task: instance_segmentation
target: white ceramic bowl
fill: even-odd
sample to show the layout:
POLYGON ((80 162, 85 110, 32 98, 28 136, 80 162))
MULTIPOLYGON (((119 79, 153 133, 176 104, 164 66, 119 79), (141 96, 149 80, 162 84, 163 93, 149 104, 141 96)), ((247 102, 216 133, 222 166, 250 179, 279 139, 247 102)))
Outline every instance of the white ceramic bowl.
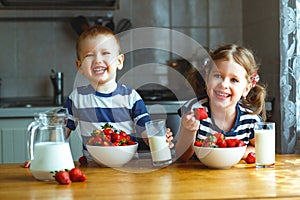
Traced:
POLYGON ((200 161, 202 163, 206 166, 210 168, 221 169, 227 169, 238 163, 242 158, 246 150, 246 145, 241 147, 221 148, 216 148, 202 147, 194 146, 194 150, 197 157, 200 161))
POLYGON ((138 143, 134 145, 122 146, 96 146, 86 145, 88 150, 88 151, 96 163, 108 166, 109 167, 121 167, 130 161, 133 157, 137 151, 138 143))

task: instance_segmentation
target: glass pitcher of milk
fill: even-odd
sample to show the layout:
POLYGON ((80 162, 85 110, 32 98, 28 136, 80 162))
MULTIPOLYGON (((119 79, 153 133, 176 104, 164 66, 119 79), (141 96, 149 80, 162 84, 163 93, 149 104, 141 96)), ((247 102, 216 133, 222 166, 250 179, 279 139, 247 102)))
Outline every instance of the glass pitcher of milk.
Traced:
POLYGON ((36 179, 46 181, 53 180, 53 172, 68 169, 74 168, 74 164, 69 145, 68 141, 66 137, 66 128, 67 114, 65 109, 61 108, 57 108, 42 113, 38 113, 34 115, 35 120, 28 127, 28 145, 29 155, 31 162, 30 166, 30 170, 32 174, 36 179))

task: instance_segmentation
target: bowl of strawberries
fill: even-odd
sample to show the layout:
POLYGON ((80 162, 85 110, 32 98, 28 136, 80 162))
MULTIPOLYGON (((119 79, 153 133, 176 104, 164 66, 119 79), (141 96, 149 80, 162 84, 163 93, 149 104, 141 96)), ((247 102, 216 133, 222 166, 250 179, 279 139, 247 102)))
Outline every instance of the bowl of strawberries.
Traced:
POLYGON ((137 142, 132 141, 130 135, 124 131, 120 130, 120 131, 116 130, 110 125, 107 123, 100 129, 94 130, 91 135, 86 145, 88 151, 96 163, 110 167, 121 167, 127 163, 133 158, 137 151, 138 146, 137 142))
POLYGON ((236 138, 227 138, 221 133, 211 134, 207 135, 206 139, 201 140, 197 139, 194 143, 194 150, 196 155, 200 162, 209 168, 220 169, 228 169, 239 162, 242 158, 246 150, 247 146, 243 141, 236 138))

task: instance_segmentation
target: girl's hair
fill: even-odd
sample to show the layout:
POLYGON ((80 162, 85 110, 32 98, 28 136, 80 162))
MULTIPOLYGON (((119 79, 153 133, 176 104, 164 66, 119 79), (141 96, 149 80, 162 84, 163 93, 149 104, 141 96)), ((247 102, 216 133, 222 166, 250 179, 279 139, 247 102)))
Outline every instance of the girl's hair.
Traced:
POLYGON ((80 59, 79 55, 80 47, 80 46, 85 39, 88 38, 93 38, 99 36, 97 35, 101 35, 111 37, 116 40, 118 46, 119 52, 120 54, 120 43, 119 39, 112 30, 106 27, 99 25, 96 25, 92 26, 86 30, 80 35, 78 40, 76 44, 76 49, 77 59, 80 59))
MULTIPOLYGON (((263 120, 266 120, 265 100, 266 96, 266 90, 264 86, 256 82, 259 66, 255 60, 254 55, 252 51, 244 47, 233 44, 227 44, 220 47, 214 51, 210 53, 210 55, 213 61, 221 59, 226 60, 233 60, 240 65, 243 66, 247 73, 247 78, 248 83, 252 83, 253 86, 246 97, 241 100, 243 106, 252 110, 252 114, 260 114, 263 120)), ((200 72, 194 69, 194 70, 190 75, 189 80, 197 94, 201 92, 203 96, 203 89, 199 88, 203 80, 199 79, 200 72)), ((204 67, 205 73, 209 73, 210 68, 206 69, 209 67, 209 63, 204 67)))

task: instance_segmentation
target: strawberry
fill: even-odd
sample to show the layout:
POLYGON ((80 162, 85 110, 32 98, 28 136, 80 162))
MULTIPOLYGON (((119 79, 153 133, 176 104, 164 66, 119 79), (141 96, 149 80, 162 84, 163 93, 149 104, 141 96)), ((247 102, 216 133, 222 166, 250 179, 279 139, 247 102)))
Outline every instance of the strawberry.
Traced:
POLYGON ((58 171, 60 172, 56 172, 54 176, 53 176, 58 183, 63 184, 68 184, 72 181, 70 179, 69 172, 67 171, 58 171))
POLYGON ((203 140, 201 140, 197 139, 194 143, 194 146, 199 146, 200 148, 203 144, 203 140))
POLYGON ((195 108, 194 110, 194 114, 196 119, 200 120, 208 118, 208 115, 205 108, 201 107, 202 108, 195 108))
POLYGON ((119 133, 121 136, 126 138, 127 137, 127 133, 126 132, 121 130, 119 133))
POLYGON ((112 141, 117 142, 117 143, 120 142, 121 138, 121 135, 119 134, 113 134, 112 139, 112 141))
POLYGON ((226 148, 227 146, 227 142, 224 140, 219 140, 221 139, 217 140, 217 143, 215 144, 217 144, 219 148, 226 148))
POLYGON ((218 140, 225 140, 225 138, 224 134, 223 134, 219 132, 213 134, 217 139, 218 140))
POLYGON ((106 123, 103 127, 102 125, 103 133, 106 135, 110 135, 114 133, 113 126, 108 123, 106 123))
POLYGON ((119 146, 121 145, 117 142, 114 142, 113 141, 112 146, 119 146))
POLYGON ((236 138, 230 138, 225 140, 227 144, 227 147, 236 147, 238 143, 239 140, 236 138))
POLYGON ((236 146, 239 147, 240 147, 247 145, 243 142, 245 141, 240 140, 238 141, 236 146))
POLYGON ((82 165, 86 165, 88 162, 87 163, 87 158, 85 156, 81 156, 78 161, 80 161, 78 162, 82 165))
POLYGON ((90 134, 95 137, 96 136, 100 134, 101 132, 102 131, 97 129, 95 130, 90 134))
POLYGON ((103 146, 111 146, 109 141, 104 141, 103 144, 103 146))
POLYGON ((105 139, 110 142, 111 142, 111 138, 112 138, 110 134, 106 135, 105 134, 105 139))
POLYGON ((86 180, 87 179, 85 174, 78 168, 73 168, 69 173, 70 178, 72 182, 82 182, 86 180))
POLYGON ((127 142, 128 145, 135 145, 137 143, 135 142, 130 140, 130 141, 127 142))
POLYGON ((248 164, 255 163, 256 157, 255 158, 255 153, 254 152, 250 152, 249 154, 248 152, 247 158, 246 156, 245 160, 248 164))

